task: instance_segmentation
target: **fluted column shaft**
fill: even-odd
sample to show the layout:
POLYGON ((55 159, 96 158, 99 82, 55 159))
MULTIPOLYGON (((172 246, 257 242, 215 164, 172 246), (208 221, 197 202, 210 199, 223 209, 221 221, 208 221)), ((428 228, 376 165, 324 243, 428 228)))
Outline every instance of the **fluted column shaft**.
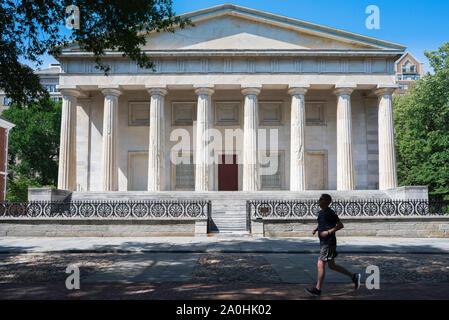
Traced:
POLYGON ((101 185, 103 191, 118 191, 118 177, 117 154, 118 149, 117 142, 118 116, 118 98, 121 93, 121 91, 117 89, 103 89, 104 99, 103 130, 102 166, 101 185))
POLYGON ((69 90, 59 89, 62 94, 62 113, 61 120, 60 143, 59 159, 58 180, 58 189, 76 191, 76 116, 77 98, 80 93, 76 90, 69 90))
POLYGON ((210 87, 197 87, 195 92, 198 96, 197 109, 197 115, 196 152, 195 157, 196 161, 195 182, 195 191, 208 191, 212 190, 212 184, 210 170, 211 160, 209 143, 210 137, 209 131, 210 127, 211 105, 211 96, 215 91, 210 87))
POLYGON ((380 190, 392 188, 397 188, 397 176, 396 165, 395 148, 394 125, 392 99, 392 94, 395 88, 381 88, 376 91, 376 93, 379 97, 378 114, 378 132, 379 154, 379 188, 380 190))
POLYGON ((248 87, 241 90, 244 97, 244 122, 243 145, 243 191, 256 191, 260 189, 260 181, 258 163, 258 111, 258 95, 260 92, 260 88, 256 87, 248 87))
POLYGON ((293 87, 288 90, 288 93, 292 96, 291 105, 291 139, 290 153, 291 151, 290 160, 290 191, 302 191, 306 190, 305 165, 305 95, 307 91, 307 87, 293 87))
POLYGON ((335 90, 338 102, 337 103, 337 190, 355 190, 352 140, 352 128, 351 105, 351 94, 354 88, 340 88, 335 90))
POLYGON ((164 115, 164 97, 167 93, 167 90, 163 88, 147 88, 151 96, 150 103, 149 131, 148 172, 148 191, 155 192, 160 191, 164 189, 163 183, 164 161, 164 115))

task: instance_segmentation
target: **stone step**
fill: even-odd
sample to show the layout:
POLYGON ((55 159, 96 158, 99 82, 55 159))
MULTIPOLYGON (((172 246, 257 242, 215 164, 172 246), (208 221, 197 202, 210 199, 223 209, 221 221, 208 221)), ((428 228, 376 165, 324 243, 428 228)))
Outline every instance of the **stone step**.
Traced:
POLYGON ((210 235, 216 237, 248 237, 250 233, 247 231, 222 231, 220 232, 211 232, 210 235))
POLYGON ((240 227, 242 228, 234 227, 218 227, 218 228, 213 230, 213 231, 226 232, 242 231, 246 231, 246 228, 240 227))
POLYGON ((211 218, 215 221, 246 221, 246 217, 242 218, 238 217, 221 217, 223 216, 218 217, 212 216, 211 218))
POLYGON ((216 222, 242 222, 246 221, 246 218, 220 218, 212 217, 212 219, 216 222))

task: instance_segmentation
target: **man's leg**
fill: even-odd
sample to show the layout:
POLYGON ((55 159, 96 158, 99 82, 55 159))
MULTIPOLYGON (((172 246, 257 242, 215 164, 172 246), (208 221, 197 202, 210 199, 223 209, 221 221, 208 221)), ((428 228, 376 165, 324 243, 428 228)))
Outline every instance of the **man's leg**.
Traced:
POLYGON ((334 259, 330 260, 329 259, 328 264, 329 268, 333 270, 343 274, 346 275, 352 279, 354 275, 355 274, 350 273, 347 269, 341 266, 335 264, 334 259))
POLYGON ((316 289, 321 290, 321 287, 325 277, 325 262, 320 259, 318 259, 317 265, 318 273, 318 277, 316 287, 316 289))

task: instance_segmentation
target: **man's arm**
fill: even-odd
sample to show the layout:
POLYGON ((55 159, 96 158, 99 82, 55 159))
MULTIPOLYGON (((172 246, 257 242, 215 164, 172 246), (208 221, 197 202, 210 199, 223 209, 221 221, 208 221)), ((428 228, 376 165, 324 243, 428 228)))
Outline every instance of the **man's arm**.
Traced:
POLYGON ((336 222, 336 226, 335 227, 328 230, 329 231, 325 231, 322 233, 326 232, 327 233, 323 236, 328 236, 329 234, 337 232, 339 230, 344 228, 344 226, 340 220, 336 222))
POLYGON ((316 231, 317 233, 318 228, 317 226, 312 232, 313 235, 315 235, 316 231))

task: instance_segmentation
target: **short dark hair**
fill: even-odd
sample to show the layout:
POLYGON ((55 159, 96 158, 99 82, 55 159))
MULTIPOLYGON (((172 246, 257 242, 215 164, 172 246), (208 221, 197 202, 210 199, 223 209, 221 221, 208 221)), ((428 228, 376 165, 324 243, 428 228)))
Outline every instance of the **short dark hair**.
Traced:
POLYGON ((329 205, 332 201, 332 197, 328 194, 322 194, 320 197, 320 199, 322 199, 326 200, 326 201, 329 205))

